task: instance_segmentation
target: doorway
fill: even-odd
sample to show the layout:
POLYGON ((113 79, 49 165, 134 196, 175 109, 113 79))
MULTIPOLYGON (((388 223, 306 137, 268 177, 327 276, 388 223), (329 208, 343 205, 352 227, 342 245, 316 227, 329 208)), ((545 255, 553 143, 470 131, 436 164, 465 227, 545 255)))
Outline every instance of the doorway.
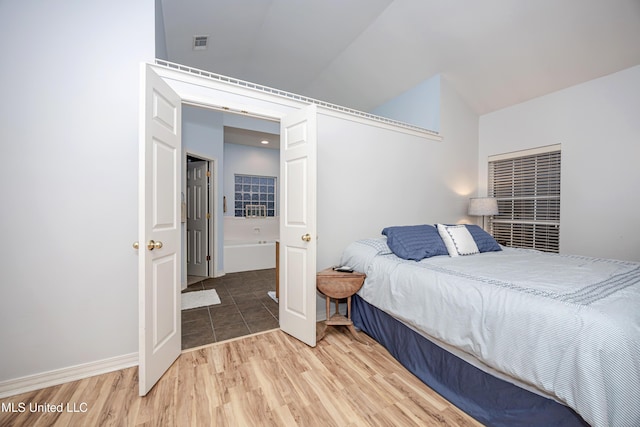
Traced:
POLYGON ((275 262, 279 223, 277 203, 280 168, 279 143, 280 121, 244 117, 214 110, 205 111, 200 107, 189 107, 183 115, 183 121, 187 128, 183 135, 186 154, 184 188, 187 207, 186 232, 186 257, 187 285, 182 294, 215 290, 220 300, 219 304, 204 306, 182 311, 181 317, 183 350, 277 328, 279 327, 279 307, 275 298, 276 282, 275 262), (265 206, 265 216, 255 215, 244 216, 246 204, 265 206), (260 177, 259 187, 235 188, 240 181, 260 177), (206 236, 218 236, 219 243, 206 255, 206 236), (217 154, 219 161, 207 167, 207 159, 202 153, 217 154), (210 200, 223 199, 217 207, 204 198, 208 194, 210 200), (219 270, 212 269, 212 256, 219 261, 219 270), (198 126, 197 133, 190 130, 191 121, 198 126), (215 133, 221 126, 223 131, 221 136, 215 133), (237 257, 243 258, 245 262, 239 263, 237 257), (208 259, 209 271, 205 270, 208 259), (214 230, 214 217, 217 224, 214 230))
MULTIPOLYGON (((185 253, 180 243, 180 203, 180 183, 184 159, 182 141, 186 126, 182 125, 184 107, 189 103, 207 108, 237 111, 244 115, 281 120, 280 134, 285 138, 284 149, 280 151, 280 174, 283 178, 283 187, 279 197, 282 208, 280 219, 280 286, 279 325, 282 330, 305 342, 310 339, 315 346, 316 306, 309 303, 315 299, 315 264, 316 245, 315 238, 300 240, 300 236, 316 236, 316 137, 317 106, 304 104, 298 100, 284 100, 256 91, 249 100, 245 88, 238 88, 232 83, 149 64, 141 64, 141 79, 142 87, 140 137, 140 201, 138 242, 145 242, 143 256, 139 256, 139 363, 140 395, 145 395, 180 354, 180 284, 186 281, 186 271, 182 270, 185 253), (172 271, 166 274, 156 259, 162 258, 172 271), (159 159, 169 167, 161 170, 155 166, 159 159), (166 209, 159 218, 157 204, 166 209), (171 138, 172 145, 162 144, 166 138, 171 138), (159 224, 150 230, 146 224, 159 224)), ((215 199, 223 199, 220 193, 215 199)))

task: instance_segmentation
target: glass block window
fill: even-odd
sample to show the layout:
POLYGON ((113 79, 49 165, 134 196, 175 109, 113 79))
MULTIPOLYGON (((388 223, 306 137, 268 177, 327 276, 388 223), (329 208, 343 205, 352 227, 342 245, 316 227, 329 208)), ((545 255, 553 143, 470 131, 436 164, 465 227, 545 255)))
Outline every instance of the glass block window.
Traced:
POLYGON ((235 174, 234 180, 235 190, 234 217, 257 216, 262 216, 273 217, 277 216, 276 177, 272 177, 235 174))

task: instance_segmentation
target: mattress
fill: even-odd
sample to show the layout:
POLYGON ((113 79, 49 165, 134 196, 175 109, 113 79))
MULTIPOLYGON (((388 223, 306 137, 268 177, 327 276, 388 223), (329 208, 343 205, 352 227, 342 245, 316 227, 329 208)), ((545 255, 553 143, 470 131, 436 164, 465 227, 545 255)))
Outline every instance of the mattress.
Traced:
POLYGON ((507 248, 501 251, 458 257, 436 256, 417 262, 398 258, 386 246, 384 238, 355 241, 345 251, 341 261, 368 275, 358 295, 367 302, 429 337, 446 344, 465 356, 511 380, 545 396, 549 396, 572 408, 592 426, 640 426, 640 263, 544 253, 536 251, 507 248))

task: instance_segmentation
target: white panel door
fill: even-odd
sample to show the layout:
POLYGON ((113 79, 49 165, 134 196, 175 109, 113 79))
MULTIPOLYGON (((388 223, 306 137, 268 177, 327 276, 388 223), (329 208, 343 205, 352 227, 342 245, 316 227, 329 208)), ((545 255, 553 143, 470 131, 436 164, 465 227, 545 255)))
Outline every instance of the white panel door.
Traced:
POLYGON ((280 232, 280 271, 279 316, 280 326, 282 330, 311 346, 316 346, 316 164, 317 141, 316 122, 316 105, 311 105, 285 117, 281 121, 280 173, 281 181, 280 232))
POLYGON ((153 386, 179 355, 181 350, 181 320, 180 316, 181 266, 179 247, 181 241, 180 224, 181 197, 179 187, 181 172, 181 101, 177 94, 147 65, 143 63, 141 71, 141 109, 139 171, 139 357, 139 395, 146 395, 153 386))
POLYGON ((207 260, 208 250, 208 221, 207 217, 208 205, 208 179, 207 174, 208 166, 208 162, 204 161, 192 161, 187 163, 187 275, 208 276, 208 264, 207 260))

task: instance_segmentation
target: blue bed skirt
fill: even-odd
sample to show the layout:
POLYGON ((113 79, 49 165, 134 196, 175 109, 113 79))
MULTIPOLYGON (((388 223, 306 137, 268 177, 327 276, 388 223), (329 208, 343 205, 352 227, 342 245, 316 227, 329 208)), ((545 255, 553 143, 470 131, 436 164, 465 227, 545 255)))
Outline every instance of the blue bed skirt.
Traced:
POLYGON ((352 319, 355 326, 383 345, 399 362, 431 388, 460 409, 487 426, 524 427, 541 426, 585 427, 589 425, 574 411, 568 407, 523 389, 486 373, 431 342, 386 313, 369 304, 356 294, 352 300, 352 319))

